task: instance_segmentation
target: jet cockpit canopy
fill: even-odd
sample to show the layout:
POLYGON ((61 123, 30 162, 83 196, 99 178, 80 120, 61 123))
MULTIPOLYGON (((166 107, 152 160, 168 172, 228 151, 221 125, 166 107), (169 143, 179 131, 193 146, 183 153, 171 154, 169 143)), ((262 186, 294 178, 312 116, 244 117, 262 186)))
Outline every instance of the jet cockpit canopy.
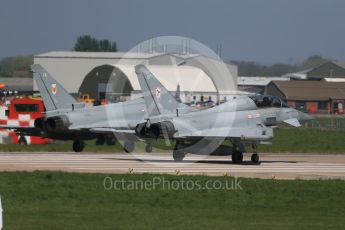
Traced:
POLYGON ((269 95, 252 95, 254 96, 250 96, 250 97, 255 103, 258 108, 263 107, 278 107, 276 108, 288 107, 287 103, 283 100, 277 97, 269 95))

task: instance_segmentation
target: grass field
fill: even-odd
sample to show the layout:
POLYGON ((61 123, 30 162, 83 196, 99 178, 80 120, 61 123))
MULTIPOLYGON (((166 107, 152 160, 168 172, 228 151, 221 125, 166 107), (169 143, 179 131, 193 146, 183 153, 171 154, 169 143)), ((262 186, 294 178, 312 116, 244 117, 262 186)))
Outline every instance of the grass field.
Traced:
MULTIPOLYGON (((259 148, 259 152, 271 152, 275 153, 280 152, 317 153, 345 153, 345 130, 333 130, 305 129, 301 128, 299 129, 275 129, 273 143, 272 145, 261 145, 259 148)), ((34 145, 23 146, 21 145, 0 145, 0 152, 19 151, 39 152, 40 151, 50 151, 54 152, 59 151, 72 151, 72 142, 70 141, 62 144, 34 145)), ((88 141, 84 151, 87 152, 123 152, 123 148, 119 143, 114 146, 99 146, 95 145, 95 141, 88 141)), ((171 150, 172 147, 166 147, 163 141, 153 141, 153 145, 157 147, 156 151, 171 150)), ((145 147, 145 143, 138 143, 136 147, 136 151, 144 151, 145 147)), ((252 151, 249 148, 248 151, 252 151)))
POLYGON ((271 145, 261 145, 259 149, 260 152, 286 152, 309 153, 345 153, 345 130, 331 130, 309 129, 276 129, 274 133, 273 144, 271 145))
MULTIPOLYGON (((56 172, 40 172, 28 173, 22 172, 10 173, 0 173, 0 192, 3 204, 5 229, 17 230, 22 229, 28 230, 51 229, 168 229, 338 229, 343 229, 345 224, 345 183, 341 181, 283 181, 269 180, 239 179, 242 189, 234 190, 171 190, 163 189, 162 185, 158 186, 153 190, 105 190, 103 182, 106 175, 96 174, 75 174, 56 172)), ((204 183, 210 180, 222 183, 234 179, 230 177, 178 176, 170 176, 164 175, 165 180, 172 182, 181 180, 204 183)), ((137 175, 109 175, 114 180, 140 181, 151 180, 154 176, 162 179, 163 175, 137 175)))

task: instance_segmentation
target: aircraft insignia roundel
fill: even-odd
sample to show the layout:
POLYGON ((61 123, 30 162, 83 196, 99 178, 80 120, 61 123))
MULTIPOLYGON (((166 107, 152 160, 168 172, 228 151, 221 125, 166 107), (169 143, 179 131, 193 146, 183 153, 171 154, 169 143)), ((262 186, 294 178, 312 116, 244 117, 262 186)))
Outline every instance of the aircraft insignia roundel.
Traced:
POLYGON ((155 92, 156 98, 160 98, 161 94, 161 89, 158 87, 157 86, 155 92))
POLYGON ((51 84, 51 91, 54 96, 57 92, 57 85, 55 84, 51 84))

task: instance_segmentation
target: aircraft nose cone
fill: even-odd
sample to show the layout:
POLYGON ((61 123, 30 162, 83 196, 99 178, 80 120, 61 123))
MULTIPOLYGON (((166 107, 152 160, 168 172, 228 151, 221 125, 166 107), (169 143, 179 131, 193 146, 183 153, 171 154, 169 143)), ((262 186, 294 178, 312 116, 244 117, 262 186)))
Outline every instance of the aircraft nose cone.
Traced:
POLYGON ((309 114, 298 111, 298 116, 299 116, 298 120, 302 122, 306 122, 307 121, 312 120, 315 118, 310 115, 309 114))

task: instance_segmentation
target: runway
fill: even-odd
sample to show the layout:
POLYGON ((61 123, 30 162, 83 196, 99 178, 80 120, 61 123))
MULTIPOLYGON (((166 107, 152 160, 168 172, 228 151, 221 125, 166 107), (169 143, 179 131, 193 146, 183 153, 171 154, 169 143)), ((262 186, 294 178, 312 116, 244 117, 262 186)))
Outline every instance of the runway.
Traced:
POLYGON ((71 172, 104 173, 162 173, 182 175, 186 174, 215 176, 220 175, 225 175, 256 178, 275 179, 326 179, 330 178, 345 179, 345 154, 333 155, 282 154, 260 154, 261 163, 255 164, 250 162, 250 154, 245 155, 245 162, 241 165, 232 164, 229 156, 208 156, 206 159, 204 156, 188 155, 182 163, 177 163, 172 160, 171 154, 165 153, 157 153, 150 155, 143 153, 134 154, 84 153, 79 154, 73 153, 0 153, 0 171, 14 171, 57 170, 71 172))

